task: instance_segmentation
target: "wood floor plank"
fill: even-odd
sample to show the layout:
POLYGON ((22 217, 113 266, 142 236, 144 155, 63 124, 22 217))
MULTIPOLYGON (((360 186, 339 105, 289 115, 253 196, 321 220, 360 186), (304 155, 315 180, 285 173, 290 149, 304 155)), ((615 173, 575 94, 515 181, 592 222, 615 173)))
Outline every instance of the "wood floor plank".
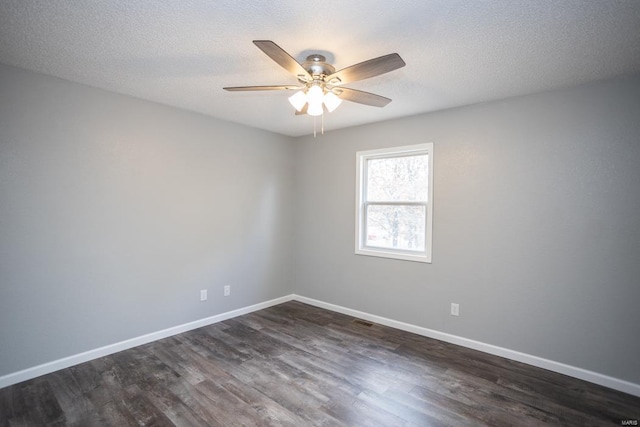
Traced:
MULTIPOLYGON (((176 382, 170 386, 168 391, 172 393, 190 409, 192 415, 198 419, 203 421, 205 426, 218 427, 224 427, 217 412, 221 410, 197 388, 197 384, 193 385, 187 382, 176 382)), ((194 424, 188 423, 187 425, 202 425, 194 420, 194 424)), ((178 425, 185 425, 181 423, 175 423, 178 425)))
POLYGON ((453 420, 452 417, 447 417, 440 411, 427 411, 423 408, 417 409, 405 404, 404 397, 400 399, 392 399, 386 392, 382 395, 366 390, 357 396, 362 401, 366 402, 371 406, 378 407, 405 420, 414 425, 444 426, 453 424, 461 426, 465 424, 465 420, 461 418, 453 420))
MULTIPOLYGON (((439 420, 433 425, 461 426, 467 426, 472 427, 487 425, 480 420, 473 417, 468 413, 463 413, 457 412, 455 406, 449 406, 439 405, 438 402, 432 402, 428 400, 424 400, 411 394, 411 390, 404 390, 388 389, 383 395, 385 398, 424 414, 430 419, 434 419, 439 420)), ((424 423, 410 422, 413 425, 425 425, 424 423)), ((426 425, 431 425, 433 423, 427 423, 426 425)))
POLYGON ((621 420, 640 420, 640 398, 517 362, 376 324, 363 323, 352 317, 292 301, 97 359, 0 390, 0 426, 44 426, 57 425, 94 426, 286 426, 460 426, 621 425, 621 420))
POLYGON ((58 403, 63 411, 66 425, 91 426, 104 425, 104 421, 92 403, 83 392, 81 387, 70 369, 64 369, 51 374, 47 377, 58 403))
POLYGON ((221 385, 227 390, 238 398, 252 407, 256 412, 260 420, 259 425, 272 426, 297 426, 304 425, 304 420, 291 412, 264 394, 252 388, 246 386, 242 383, 238 381, 226 381, 221 385))
POLYGON ((19 389, 19 394, 16 395, 14 402, 20 402, 15 406, 20 408, 20 415, 24 414, 24 418, 28 424, 37 425, 43 424, 56 425, 64 425, 65 419, 63 411, 54 395, 48 379, 41 377, 33 381, 23 383, 19 389))

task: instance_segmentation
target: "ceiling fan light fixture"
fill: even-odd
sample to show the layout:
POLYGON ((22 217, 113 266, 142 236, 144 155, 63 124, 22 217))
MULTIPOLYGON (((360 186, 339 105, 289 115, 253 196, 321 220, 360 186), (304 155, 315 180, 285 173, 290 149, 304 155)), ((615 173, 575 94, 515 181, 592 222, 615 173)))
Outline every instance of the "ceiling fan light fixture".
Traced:
MULTIPOLYGON (((329 112, 333 112, 345 100, 361 104, 378 107, 383 107, 392 101, 389 98, 350 88, 337 86, 373 77, 393 71, 406 65, 397 52, 368 60, 336 71, 334 66, 328 63, 325 56, 318 54, 308 55, 306 61, 300 63, 274 42, 269 40, 254 40, 253 43, 264 53, 285 70, 296 77, 298 81, 298 85, 275 85, 224 87, 227 91, 260 91, 283 90, 297 90, 288 100, 297 111, 295 115, 306 114, 313 116, 323 116, 325 109, 329 112)), ((315 119, 314 121, 314 137, 315 135, 315 119)))
POLYGON ((324 104, 329 112, 333 112, 342 102, 342 100, 332 92, 330 91, 324 95, 324 101, 323 99, 324 104))
POLYGON ((302 111, 303 108, 307 101, 307 99, 306 95, 303 91, 299 91, 295 93, 295 94, 288 98, 288 99, 291 104, 298 112, 302 111))

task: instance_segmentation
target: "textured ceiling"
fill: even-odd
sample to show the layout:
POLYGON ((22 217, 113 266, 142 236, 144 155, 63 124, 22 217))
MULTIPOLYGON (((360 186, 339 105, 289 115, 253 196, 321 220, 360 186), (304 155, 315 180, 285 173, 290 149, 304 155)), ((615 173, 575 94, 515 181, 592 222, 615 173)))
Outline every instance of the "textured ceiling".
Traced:
POLYGON ((252 44, 252 39, 271 39, 301 62, 311 52, 322 52, 338 69, 388 53, 399 52, 407 67, 347 86, 394 99, 383 109, 346 102, 324 120, 328 130, 579 84, 611 77, 640 72, 640 0, 511 0, 497 1, 463 0, 326 0, 318 3, 295 0, 183 0, 179 1, 103 0, 0 0, 0 62, 85 84, 206 114, 214 117, 293 136, 308 134, 313 130, 313 118, 295 115, 286 98, 291 92, 230 93, 222 90, 223 86, 291 84, 297 81, 252 44))

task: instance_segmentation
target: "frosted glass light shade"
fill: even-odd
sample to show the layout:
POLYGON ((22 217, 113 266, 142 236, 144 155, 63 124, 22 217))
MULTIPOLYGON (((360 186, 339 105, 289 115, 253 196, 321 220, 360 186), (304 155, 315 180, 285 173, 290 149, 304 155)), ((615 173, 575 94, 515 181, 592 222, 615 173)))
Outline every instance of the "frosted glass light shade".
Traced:
POLYGON ((323 111, 322 105, 324 96, 322 88, 319 86, 314 85, 309 88, 306 95, 306 99, 308 104, 307 114, 314 116, 322 115, 323 111))
POLYGON ((307 110, 307 114, 311 116, 318 116, 323 114, 323 111, 322 102, 318 104, 312 104, 310 103, 307 110))
POLYGON ((309 88, 307 92, 306 99, 309 104, 321 104, 323 100, 323 91, 321 87, 314 85, 309 88))
POLYGON ((332 92, 329 92, 324 95, 324 104, 329 112, 332 112, 341 104, 342 100, 332 92))
POLYGON ((306 103, 307 102, 307 98, 304 92, 303 91, 299 91, 295 93, 295 94, 288 98, 288 99, 291 104, 297 111, 301 111, 306 103))

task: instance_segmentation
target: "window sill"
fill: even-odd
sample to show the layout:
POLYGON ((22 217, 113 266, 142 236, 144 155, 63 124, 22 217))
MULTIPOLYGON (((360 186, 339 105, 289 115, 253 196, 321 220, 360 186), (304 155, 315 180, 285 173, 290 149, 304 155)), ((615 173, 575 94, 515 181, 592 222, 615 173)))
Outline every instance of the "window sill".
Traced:
POLYGON ((425 263, 431 263, 431 260, 429 256, 425 254, 415 254, 394 252, 390 251, 386 251, 383 249, 377 250, 368 248, 366 249, 360 249, 355 251, 355 255, 361 255, 375 257, 394 259, 398 260, 418 262, 425 263))

